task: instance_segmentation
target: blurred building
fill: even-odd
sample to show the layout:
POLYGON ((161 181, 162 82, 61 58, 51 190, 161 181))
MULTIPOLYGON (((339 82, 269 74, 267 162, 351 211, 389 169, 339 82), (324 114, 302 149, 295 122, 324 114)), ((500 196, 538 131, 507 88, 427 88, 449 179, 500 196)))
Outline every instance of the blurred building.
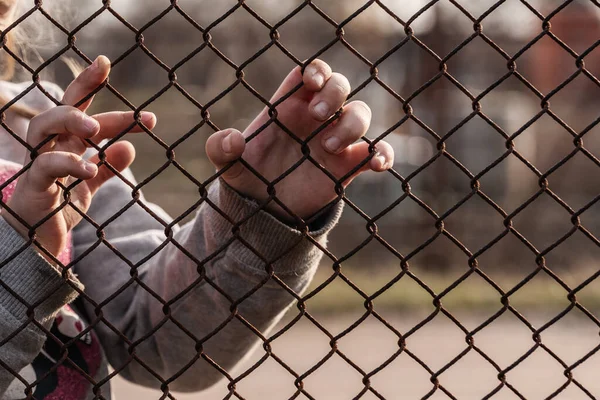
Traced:
MULTIPOLYGON (((409 181, 404 184, 390 174, 367 174, 349 187, 346 196, 372 218, 387 210, 377 222, 381 239, 405 256, 411 254, 410 265, 430 269, 468 268, 468 257, 451 238, 442 235, 433 213, 444 217, 444 229, 475 254, 500 236, 506 229, 500 209, 510 216, 540 191, 540 175, 546 177, 551 194, 543 193, 512 218, 512 225, 523 238, 511 233, 478 257, 482 269, 535 268, 534 247, 541 252, 573 229, 569 207, 577 212, 600 193, 599 165, 600 141, 596 126, 600 94, 600 51, 593 48, 600 36, 599 8, 590 1, 574 1, 550 19, 552 36, 542 35, 542 20, 520 1, 507 1, 482 20, 484 38, 477 36, 466 42, 474 33, 473 22, 450 2, 439 2, 410 23, 417 41, 409 41, 386 59, 381 57, 407 38, 405 29, 389 12, 406 22, 429 1, 388 1, 387 11, 374 4, 355 17, 354 13, 366 2, 321 0, 313 2, 336 22, 345 21, 344 38, 351 47, 377 66, 378 76, 386 88, 373 81, 354 97, 368 102, 373 110, 373 125, 368 136, 373 139, 385 133, 397 152, 395 171, 409 181), (415 118, 396 126, 406 115, 400 99, 409 99, 415 118), (472 177, 476 177, 483 196, 476 194, 457 208, 453 208, 474 192, 472 177), (516 55, 517 76, 510 73, 507 60, 516 55), (581 133, 584 150, 575 153, 575 137, 581 133), (439 75, 442 57, 449 75, 430 81, 439 75), (543 113, 542 99, 549 96, 550 112, 543 113), (432 238, 437 238, 415 255, 411 253, 432 238), (472 96, 477 99, 480 114, 474 112, 472 96), (577 56, 582 56, 584 68, 579 68, 577 56), (569 160, 560 168, 555 167, 568 156, 569 160), (406 198, 408 186, 414 199, 406 198)), ((213 130, 203 125, 200 110, 187 96, 209 107, 211 121, 218 126, 243 129, 264 105, 239 84, 217 102, 211 102, 238 80, 228 62, 244 66, 244 80, 267 98, 295 63, 274 45, 254 60, 253 55, 271 43, 270 29, 241 7, 222 22, 218 19, 239 2, 179 1, 180 8, 210 32, 211 42, 220 53, 205 47, 205 36, 175 9, 150 25, 154 17, 171 6, 169 1, 134 2, 119 0, 110 3, 132 26, 144 27, 140 37, 107 11, 78 34, 77 46, 91 56, 102 52, 118 62, 110 81, 136 107, 166 89, 161 96, 145 106, 159 115, 159 125, 155 131, 164 146, 143 135, 135 139, 139 157, 134 168, 141 180, 165 163, 165 147, 187 134, 189 138, 175 150, 179 162, 201 179, 211 176, 213 170, 203 154, 203 143, 213 130), (179 88, 169 84, 169 69, 174 67, 179 88), (98 40, 99 34, 112 40, 98 40)), ((309 58, 336 38, 335 28, 308 6, 278 27, 279 42, 299 60, 309 58)), ((197 188, 171 166, 145 188, 147 195, 177 215, 197 200, 197 188)), ((566 268, 593 263, 597 246, 579 232, 545 257, 552 268, 566 268)), ((342 256, 369 238, 366 220, 349 208, 329 244, 334 254, 342 256)), ((370 67, 339 42, 320 56, 346 75, 355 88, 370 78, 370 67)), ((373 240, 346 263, 351 266, 399 267, 399 259, 381 243, 373 240)), ((303 1, 249 1, 244 2, 262 16, 265 23, 275 25, 303 1)), ((591 206, 579 218, 591 235, 600 230, 597 206, 591 206)), ((463 7, 476 18, 486 12, 493 2, 462 0, 463 7)), ((546 16, 563 2, 534 0, 528 2, 546 16)), ((96 105, 100 109, 123 104, 113 96, 101 95, 96 105)), ((89 3, 89 9, 80 13, 81 21, 101 5, 89 3)))
MULTIPOLYGON (((485 252, 483 264, 488 268, 535 268, 534 248, 543 252, 573 230, 571 213, 578 211, 598 195, 600 171, 595 156, 599 154, 600 144, 595 125, 598 121, 600 54, 594 47, 600 35, 597 7, 590 2, 575 2, 551 18, 551 34, 542 37, 542 20, 515 2, 496 11, 483 21, 485 40, 479 36, 468 40, 473 33, 473 26, 464 15, 449 6, 440 8, 419 40, 442 59, 457 47, 465 46, 446 60, 445 66, 451 78, 440 77, 411 102, 415 115, 430 131, 410 122, 397 130, 405 140, 393 139, 398 156, 396 170, 406 177, 410 177, 411 192, 428 205, 440 216, 444 215, 445 230, 475 254, 505 233, 504 218, 498 208, 511 215, 527 202, 534 199, 526 208, 516 213, 511 219, 517 235, 510 234, 485 252), (443 138, 446 153, 417 175, 410 176, 416 169, 438 155, 439 141, 432 132, 443 138), (575 153, 575 136, 582 134, 585 151, 575 153), (515 63, 518 76, 510 73, 507 60, 518 54, 515 63), (541 190, 542 177, 547 180, 550 191, 535 197, 541 190), (476 178, 483 196, 474 193, 472 177, 476 178), (417 150, 408 143, 415 138, 424 139, 417 150), (542 113, 542 99, 549 101, 549 113, 542 113), (583 56, 585 69, 578 69, 577 56, 583 56), (410 159, 419 154, 425 156, 415 164, 410 159), (474 103, 480 107, 480 113, 474 112, 474 103), (455 206, 468 198, 456 211, 455 206)), ((433 227, 436 219, 426 212, 419 212, 413 200, 405 199, 412 207, 399 206, 377 224, 389 227, 387 238, 395 248, 415 249, 437 234, 433 227), (428 231, 429 235, 415 234, 415 230, 428 231)), ((596 244, 592 241, 577 234, 547 255, 551 268, 562 269, 594 263, 596 244)), ((429 269, 445 269, 459 265, 467 267, 467 256, 450 240, 442 236, 416 256, 415 263, 429 269)), ((406 61, 409 75, 404 90, 410 94, 420 90, 440 74, 440 62, 426 50, 418 49, 406 61)), ((581 223, 592 233, 598 231, 598 207, 592 207, 581 216, 581 223)), ((388 182, 387 190, 377 192, 386 196, 388 205, 404 194, 401 185, 388 182)), ((354 186, 351 190, 352 195, 369 197, 373 191, 354 186)), ((553 11, 558 2, 541 4, 539 11, 546 15, 553 11)), ((376 255, 362 252, 365 263, 376 255)), ((460 2, 467 8, 476 2, 460 2)))

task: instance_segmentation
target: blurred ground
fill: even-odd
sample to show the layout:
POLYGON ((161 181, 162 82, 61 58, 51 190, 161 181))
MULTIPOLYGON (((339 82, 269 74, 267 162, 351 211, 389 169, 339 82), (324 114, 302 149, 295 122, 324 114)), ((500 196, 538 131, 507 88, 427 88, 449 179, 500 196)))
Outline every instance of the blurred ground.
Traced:
MULTIPOLYGON (((439 315, 407 339, 407 348, 435 371, 439 371, 466 348, 465 335, 453 322, 443 315, 439 315)), ((338 341, 338 349, 367 373, 375 369, 398 350, 397 337, 375 318, 369 317, 364 323, 338 341)), ((477 332, 474 337, 474 345, 489 355, 502 369, 507 367, 534 346, 531 331, 513 315, 505 314, 490 326, 477 332)), ((545 399, 566 382, 564 368, 543 349, 539 347, 524 361, 507 374, 507 383, 513 386, 525 399, 545 399)), ((472 349, 467 355, 439 376, 440 383, 457 399, 481 399, 499 385, 496 369, 472 349)), ((330 352, 329 339, 305 318, 273 343, 273 352, 301 375, 330 352)), ((385 399, 420 399, 433 388, 427 371, 405 353, 371 378, 372 387, 385 399)), ((568 316, 541 333, 542 343, 557 354, 566 364, 571 365, 599 345, 598 327, 586 319, 568 316)), ((364 387, 361 375, 335 354, 320 368, 304 379, 304 388, 315 399, 339 400, 355 398, 364 387)), ((263 365, 236 386, 241 399, 268 400, 288 399, 295 393, 294 378, 272 359, 268 359, 263 365)), ((573 377, 590 391, 593 396, 600 396, 600 382, 598 375, 600 356, 594 355, 573 370, 573 377)), ((137 387, 120 379, 113 379, 114 389, 118 399, 159 399, 163 393, 137 387)), ((360 318, 360 314, 317 318, 333 335, 342 332, 360 318)), ((222 382, 204 393, 173 395, 180 400, 225 398, 227 394, 226 383, 222 382)), ((406 333, 425 317, 397 315, 387 317, 388 321, 402 333, 406 333)), ((456 315, 467 329, 472 330, 493 314, 487 315, 456 315)), ((574 400, 590 398, 572 383, 555 398, 574 400)), ((555 315, 525 315, 539 329, 555 315)), ((504 386, 492 399, 515 399, 520 398, 504 386)), ((260 349, 236 372, 241 373, 265 353, 260 349)), ((449 399, 442 391, 438 389, 430 399, 449 399)), ((377 399, 372 393, 366 393, 361 399, 377 399)), ((307 399, 302 394, 297 399, 307 399)))

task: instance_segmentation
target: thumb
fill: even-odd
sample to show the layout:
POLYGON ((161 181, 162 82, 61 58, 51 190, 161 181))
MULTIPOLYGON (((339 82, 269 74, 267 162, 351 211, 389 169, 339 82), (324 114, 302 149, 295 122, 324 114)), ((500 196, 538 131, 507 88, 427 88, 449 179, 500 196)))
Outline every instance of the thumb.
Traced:
MULTIPOLYGON (((209 137, 206 143, 206 152, 208 157, 218 171, 229 166, 230 163, 240 158, 244 152, 246 144, 244 136, 238 131, 234 129, 228 129, 214 133, 209 137)), ((244 171, 244 166, 240 163, 235 163, 221 175, 226 181, 237 178, 244 171)))

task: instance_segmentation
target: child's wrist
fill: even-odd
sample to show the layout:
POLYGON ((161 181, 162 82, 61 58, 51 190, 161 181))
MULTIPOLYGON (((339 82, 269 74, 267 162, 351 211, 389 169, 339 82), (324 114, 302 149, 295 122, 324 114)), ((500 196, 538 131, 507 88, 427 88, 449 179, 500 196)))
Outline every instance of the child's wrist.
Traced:
MULTIPOLYGON (((30 240, 30 234, 28 229, 21 223, 9 213, 5 212, 0 212, 0 218, 3 218, 12 229, 18 234, 26 240, 30 240)), ((35 242, 33 247, 35 251, 48 261, 51 264, 55 266, 56 264, 52 259, 47 253, 48 252, 52 253, 56 257, 61 251, 55 252, 49 250, 43 251, 35 242)))
MULTIPOLYGON (((323 228, 329 219, 330 211, 319 212, 318 215, 308 218, 297 218, 291 215, 275 202, 271 201, 262 209, 267 213, 285 225, 293 229, 302 230, 302 226, 307 226, 309 232, 314 232, 323 228)), ((221 179, 222 184, 224 184, 239 196, 249 201, 259 204, 260 200, 235 188, 223 179, 221 179)))

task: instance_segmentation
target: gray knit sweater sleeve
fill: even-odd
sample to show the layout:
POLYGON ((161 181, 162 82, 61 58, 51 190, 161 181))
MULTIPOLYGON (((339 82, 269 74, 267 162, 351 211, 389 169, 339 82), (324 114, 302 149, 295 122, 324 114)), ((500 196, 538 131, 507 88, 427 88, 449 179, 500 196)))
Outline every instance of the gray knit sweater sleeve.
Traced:
POLYGON ((54 268, 22 237, 0 216, 0 279, 2 283, 0 287, 0 399, 20 371, 31 362, 40 352, 47 336, 39 326, 49 329, 55 315, 62 306, 74 300, 77 294, 74 288, 83 289, 80 283, 69 273, 64 276, 54 268), (28 310, 35 310, 32 315, 28 310))
MULTIPOLYGON (((43 329, 49 329, 57 313, 62 307, 75 299, 79 291, 84 290, 81 284, 69 271, 63 274, 60 268, 52 266, 37 252, 32 244, 13 229, 1 216, 5 211, 0 207, 0 398, 3 398, 12 381, 18 380, 27 384, 18 374, 24 368, 29 365, 40 352, 47 337, 43 329)), ((33 109, 44 110, 55 105, 38 90, 31 90, 18 102, 33 109)), ((0 81, 0 93, 8 98, 12 98, 26 89, 31 83, 17 84, 0 81)), ((0 148, 0 172, 7 164, 5 156, 14 150, 5 143, 0 148)), ((56 85, 43 81, 42 86, 56 98, 62 98, 62 91, 56 85)), ((20 133, 18 127, 13 126, 18 133, 25 134, 27 122, 23 120, 25 128, 20 133)))
MULTIPOLYGON (((208 201, 203 202, 194 220, 180 228, 171 224, 171 220, 164 212, 141 197, 135 202, 136 194, 118 178, 113 178, 102 187, 95 197, 88 213, 100 229, 84 220, 74 231, 75 257, 83 257, 75 267, 79 278, 86 285, 86 293, 94 302, 85 301, 89 321, 99 320, 95 327, 111 365, 127 379, 147 386, 158 387, 162 383, 147 370, 152 369, 175 391, 193 391, 203 389, 213 384, 229 372, 259 341, 258 331, 265 336, 295 299, 289 292, 302 293, 310 282, 323 253, 301 233, 287 226, 263 211, 257 212, 257 204, 241 197, 221 181, 217 181, 208 190, 208 201), (223 215, 242 225, 234 227, 223 215)), ((309 235, 321 245, 325 245, 326 236, 341 214, 340 204, 331 213, 323 228, 309 235)), ((125 178, 134 181, 128 170, 125 178)))

